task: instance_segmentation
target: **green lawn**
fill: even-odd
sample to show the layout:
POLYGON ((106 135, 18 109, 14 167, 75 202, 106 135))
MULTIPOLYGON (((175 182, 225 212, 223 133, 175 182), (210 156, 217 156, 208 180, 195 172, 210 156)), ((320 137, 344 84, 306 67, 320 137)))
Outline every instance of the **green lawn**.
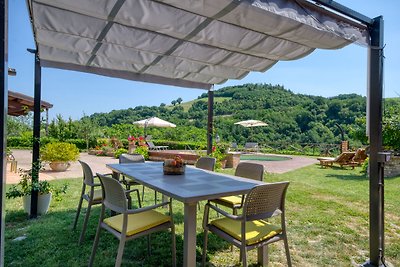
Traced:
MULTIPOLYGON (((265 180, 270 182, 287 180, 291 182, 287 196, 287 221, 289 243, 293 266, 349 266, 362 263, 368 258, 368 204, 368 179, 359 173, 359 169, 354 170, 335 168, 322 169, 315 165, 281 175, 266 175, 265 180)), ((67 179, 70 186, 67 193, 61 201, 52 201, 50 213, 35 220, 28 220, 22 209, 22 199, 7 200, 6 205, 7 212, 5 234, 5 266, 86 266, 89 258, 99 214, 99 207, 94 208, 84 244, 79 247, 77 243, 83 219, 79 222, 77 231, 70 231, 79 197, 81 183, 80 179, 67 179), (16 237, 27 236, 23 241, 13 241, 16 237)), ((386 259, 395 266, 400 266, 400 183, 400 177, 385 180, 385 205, 386 231, 385 235, 386 259)), ((146 237, 128 242, 123 259, 123 266, 169 266, 171 261, 169 232, 152 235, 152 256, 147 256, 146 237)), ((234 248, 233 256, 228 244, 211 235, 209 239, 209 248, 208 257, 213 266, 233 266, 238 264, 239 252, 234 248)), ((117 239, 103 231, 95 261, 95 266, 113 266, 117 248, 117 239)), ((174 216, 177 233, 177 249, 178 265, 182 266, 183 248, 183 205, 175 200, 174 205, 174 216)), ((281 242, 270 246, 270 266, 287 266, 281 242)), ((198 262, 200 262, 202 242, 202 210, 198 216, 198 233, 197 237, 198 251, 198 262)), ((151 205, 154 194, 147 190, 145 202, 151 205)), ((249 256, 249 263, 256 263, 256 251, 250 251, 249 256)), ((64 179, 54 183, 64 183, 64 179)))

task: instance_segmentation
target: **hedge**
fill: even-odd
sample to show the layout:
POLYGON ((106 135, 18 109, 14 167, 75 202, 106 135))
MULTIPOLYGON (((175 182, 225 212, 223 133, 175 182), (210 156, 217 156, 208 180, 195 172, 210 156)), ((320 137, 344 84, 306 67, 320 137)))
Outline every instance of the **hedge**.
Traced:
MULTIPOLYGON (((7 146, 13 148, 21 148, 32 149, 33 144, 32 142, 32 138, 20 137, 16 137, 12 136, 7 138, 7 146)), ((40 146, 44 146, 48 143, 61 141, 64 142, 75 144, 79 150, 85 150, 86 148, 86 140, 82 139, 74 139, 58 140, 54 138, 48 137, 41 137, 40 142, 40 146)), ((96 143, 94 142, 96 141, 92 141, 89 143, 89 147, 94 147, 96 143)))

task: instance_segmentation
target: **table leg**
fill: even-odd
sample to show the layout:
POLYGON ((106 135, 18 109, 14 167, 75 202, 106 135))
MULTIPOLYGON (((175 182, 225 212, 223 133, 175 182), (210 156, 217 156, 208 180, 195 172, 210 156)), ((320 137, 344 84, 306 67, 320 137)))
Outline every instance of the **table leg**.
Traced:
POLYGON ((268 266, 268 259, 269 261, 268 252, 268 245, 264 245, 266 246, 259 247, 258 250, 258 264, 262 266, 268 266))
POLYGON ((192 203, 185 203, 184 206, 184 245, 183 266, 188 267, 196 266, 196 223, 197 219, 196 215, 197 209, 197 202, 192 203))

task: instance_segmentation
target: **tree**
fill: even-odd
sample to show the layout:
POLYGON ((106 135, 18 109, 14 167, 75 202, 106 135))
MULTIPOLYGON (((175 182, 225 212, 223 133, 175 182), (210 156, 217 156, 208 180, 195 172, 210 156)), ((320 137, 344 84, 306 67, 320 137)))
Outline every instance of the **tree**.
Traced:
POLYGON ((175 101, 179 104, 182 104, 180 103, 184 100, 180 97, 175 101))
POLYGON ((170 102, 172 103, 171 104, 174 106, 178 103, 176 102, 178 101, 174 100, 170 102))

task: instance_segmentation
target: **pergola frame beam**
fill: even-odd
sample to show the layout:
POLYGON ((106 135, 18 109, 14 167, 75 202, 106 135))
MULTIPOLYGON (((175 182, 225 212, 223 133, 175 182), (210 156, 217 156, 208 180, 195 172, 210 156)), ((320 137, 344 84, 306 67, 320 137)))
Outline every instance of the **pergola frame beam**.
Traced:
MULTIPOLYGON (((384 180, 383 169, 383 165, 384 161, 380 156, 382 148, 382 102, 383 98, 382 94, 383 90, 383 18, 379 17, 371 19, 334 1, 326 0, 313 0, 314 3, 328 8, 338 13, 366 25, 370 31, 371 39, 371 46, 369 47, 368 62, 368 129, 370 140, 370 159, 369 163, 370 179, 370 260, 364 266, 379 266, 383 261, 384 255, 383 216, 384 212, 383 207, 383 184, 384 180)), ((0 98, 4 105, 0 114, 1 118, 6 118, 7 110, 7 43, 8 39, 7 32, 7 0, 0 0, 0 14, 2 25, 0 32, 1 43, 0 46, 0 56, 3 60, 3 65, 0 82, 3 87, 0 98)), ((3 159, 0 165, 0 169, 2 176, 0 212, 1 217, 0 242, 1 244, 0 267, 3 266, 4 236, 4 192, 5 170, 6 128, 5 119, 0 129, 0 149, 3 154, 3 159)), ((34 127, 39 127, 34 132, 33 162, 37 161, 39 154, 40 122, 40 62, 35 58, 35 120, 34 127)), ((213 90, 209 90, 209 111, 207 129, 207 147, 208 153, 212 142, 212 115, 214 94, 213 90)))
MULTIPOLYGON (((38 182, 39 178, 40 162, 39 163, 40 151, 40 126, 41 104, 41 68, 37 50, 35 50, 34 57, 35 71, 34 78, 35 76, 34 85, 34 109, 33 132, 33 141, 32 164, 32 184, 38 182)), ((38 191, 32 186, 31 203, 30 218, 37 218, 38 196, 38 191)))
POLYGON ((384 43, 383 26, 383 17, 376 17, 370 28, 371 42, 368 52, 368 100, 367 121, 370 147, 369 160, 369 182, 370 214, 369 218, 370 224, 370 234, 369 238, 370 252, 370 260, 364 266, 379 266, 384 263, 384 222, 383 218, 384 214, 384 177, 383 166, 386 158, 382 159, 380 155, 382 152, 382 117, 383 83, 383 47, 384 43))
POLYGON ((5 199, 4 199, 6 183, 6 169, 7 165, 6 158, 6 149, 7 145, 6 141, 7 131, 7 126, 6 122, 8 110, 8 86, 7 82, 8 70, 8 0, 0 0, 0 61, 2 65, 2 70, 0 76, 0 83, 1 89, 0 96, 0 100, 3 106, 0 109, 0 117, 3 122, 0 127, 0 151, 2 154, 2 158, 0 164, 1 179, 0 184, 0 195, 1 193, 0 202, 0 267, 4 266, 4 241, 5 219, 5 199))

